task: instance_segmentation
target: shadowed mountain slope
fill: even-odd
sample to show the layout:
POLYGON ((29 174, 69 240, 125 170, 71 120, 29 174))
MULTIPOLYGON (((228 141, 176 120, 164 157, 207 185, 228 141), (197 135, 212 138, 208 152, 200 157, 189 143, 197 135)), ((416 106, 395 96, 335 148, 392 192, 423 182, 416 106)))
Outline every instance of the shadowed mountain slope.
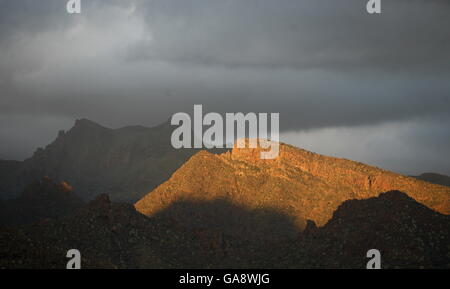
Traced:
POLYGON ((295 218, 295 222, 304 228, 306 219, 312 220, 321 226, 327 222, 340 204, 349 199, 363 199, 377 196, 382 192, 393 190, 405 191, 410 197, 430 208, 444 214, 450 214, 450 188, 429 183, 352 161, 324 156, 280 143, 280 156, 272 160, 260 160, 260 149, 234 149, 230 152, 217 155, 202 151, 193 156, 164 183, 149 193, 135 204, 136 209, 145 215, 152 216, 178 200, 207 201, 219 198, 226 199, 233 203, 253 209, 269 206, 295 218))
POLYGON ((13 194, 10 192, 15 192, 15 193, 23 191, 23 186, 18 179, 17 173, 21 167, 23 162, 18 161, 0 160, 0 200, 12 197, 13 196, 17 196, 17 194, 13 194))
POLYGON ((135 202, 144 194, 169 178, 171 174, 193 154, 197 151, 193 149, 177 150, 172 147, 170 142, 173 129, 168 122, 152 128, 147 128, 139 126, 131 126, 118 129, 110 129, 85 119, 77 120, 73 128, 66 132, 61 131, 55 141, 50 144, 43 149, 38 149, 32 157, 19 164, 15 162, 0 162, 0 168, 9 171, 8 175, 0 176, 0 194, 5 198, 10 198, 18 195, 23 189, 25 185, 44 176, 48 176, 57 181, 65 181, 77 188, 77 193, 84 199, 91 199, 97 194, 107 192, 115 199, 135 202))

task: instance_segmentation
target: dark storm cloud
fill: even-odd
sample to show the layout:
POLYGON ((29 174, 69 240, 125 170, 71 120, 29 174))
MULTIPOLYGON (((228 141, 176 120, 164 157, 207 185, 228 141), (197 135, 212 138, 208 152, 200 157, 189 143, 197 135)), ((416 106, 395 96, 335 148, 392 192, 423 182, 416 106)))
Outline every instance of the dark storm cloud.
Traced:
POLYGON ((161 59, 177 62, 184 62, 201 65, 220 65, 228 67, 249 67, 262 68, 323 69, 344 70, 359 69, 402 70, 417 69, 422 73, 424 68, 435 71, 441 69, 448 71, 450 41, 448 28, 450 24, 450 7, 447 1, 383 1, 383 15, 370 17, 365 11, 365 0, 332 1, 328 0, 308 1, 286 0, 282 1, 260 0, 236 1, 213 1, 201 0, 180 2, 181 1, 148 1, 142 10, 151 29, 154 41, 144 41, 133 50, 130 56, 133 59, 161 59))
MULTIPOLYGON (((380 127, 399 122, 416 122, 421 119, 438 123, 442 126, 450 125, 450 14, 449 1, 382 1, 382 15, 370 15, 365 12, 366 0, 316 0, 312 1, 286 0, 277 1, 261 0, 189 0, 185 1, 159 0, 108 1, 84 0, 81 15, 65 14, 65 1, 0 0, 0 89, 0 115, 3 120, 0 149, 0 157, 23 157, 29 155, 33 147, 51 141, 58 127, 65 128, 74 118, 87 117, 108 126, 116 127, 131 124, 155 125, 169 118, 172 113, 182 111, 191 112, 193 104, 203 104, 206 110, 224 112, 280 112, 283 132, 343 127, 350 129, 371 126, 380 127), (12 153, 10 147, 13 142, 28 143, 27 149, 18 145, 12 153)), ((429 143, 440 144, 438 153, 448 154, 442 143, 448 144, 439 132, 428 135, 429 143)), ((417 144, 423 134, 411 133, 417 144)))

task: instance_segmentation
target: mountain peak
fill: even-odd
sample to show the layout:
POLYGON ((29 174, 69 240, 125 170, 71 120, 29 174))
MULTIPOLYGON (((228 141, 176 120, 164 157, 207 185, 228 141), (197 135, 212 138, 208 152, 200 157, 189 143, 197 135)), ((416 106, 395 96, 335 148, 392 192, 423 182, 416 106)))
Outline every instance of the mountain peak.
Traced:
POLYGON ((87 129, 97 128, 106 129, 106 128, 95 122, 85 118, 80 118, 82 119, 76 119, 75 122, 73 129, 76 128, 89 128, 87 129))

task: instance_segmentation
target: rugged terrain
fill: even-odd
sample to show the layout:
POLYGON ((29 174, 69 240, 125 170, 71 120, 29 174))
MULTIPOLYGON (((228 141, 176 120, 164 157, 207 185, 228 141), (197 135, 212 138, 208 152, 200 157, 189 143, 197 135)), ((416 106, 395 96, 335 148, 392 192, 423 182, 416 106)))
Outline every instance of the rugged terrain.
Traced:
POLYGON ((140 214, 129 204, 111 202, 107 195, 101 195, 73 214, 59 219, 46 219, 26 226, 11 228, 0 228, 0 268, 65 268, 67 250, 75 248, 82 253, 82 268, 365 268, 367 261, 366 252, 374 247, 382 252, 382 268, 450 268, 450 217, 436 212, 418 203, 404 193, 392 191, 364 200, 350 200, 343 203, 324 227, 318 227, 310 220, 304 230, 296 226, 294 220, 278 211, 271 209, 257 209, 251 210, 231 204, 225 201, 181 202, 171 205, 151 218, 140 214), (183 216, 183 222, 176 222, 178 216, 183 216))
POLYGON ((216 154, 202 151, 194 155, 165 182, 153 190, 134 205, 111 201, 107 194, 101 194, 87 204, 77 197, 73 188, 66 182, 54 182, 47 177, 30 184, 18 198, 0 204, 0 268, 66 268, 66 251, 77 248, 82 253, 82 268, 365 268, 367 262, 366 251, 374 248, 381 251, 383 268, 450 268, 450 188, 407 177, 352 161, 323 156, 282 144, 279 158, 274 160, 260 160, 260 149, 233 149, 230 153, 216 154))
POLYGON ((221 154, 211 154, 203 150, 192 157, 165 182, 149 193, 135 204, 136 209, 149 217, 178 201, 211 201, 223 198, 231 203, 251 209, 271 207, 293 218, 299 227, 304 227, 307 220, 312 220, 319 226, 323 226, 331 217, 340 204, 350 199, 365 199, 378 196, 382 192, 397 190, 405 192, 416 201, 442 214, 450 214, 450 188, 433 184, 348 160, 324 156, 287 145, 281 144, 279 157, 272 160, 260 160, 260 149, 237 149, 221 154))

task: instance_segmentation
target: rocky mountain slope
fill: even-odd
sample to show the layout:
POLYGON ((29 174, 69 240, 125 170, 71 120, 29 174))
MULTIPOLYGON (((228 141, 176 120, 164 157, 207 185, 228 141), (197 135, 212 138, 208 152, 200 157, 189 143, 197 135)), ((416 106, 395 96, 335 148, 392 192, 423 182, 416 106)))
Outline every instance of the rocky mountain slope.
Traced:
POLYGON ((340 204, 347 200, 375 197, 384 191, 397 190, 405 192, 418 202, 434 210, 444 214, 450 214, 450 188, 433 184, 348 160, 324 156, 287 145, 281 144, 279 157, 272 160, 260 160, 260 149, 237 149, 221 154, 212 154, 202 151, 193 156, 164 183, 149 193, 135 204, 136 209, 149 217, 178 201, 212 201, 218 199, 224 199, 234 204, 251 209, 270 207, 294 218, 299 227, 304 227, 307 220, 312 220, 320 226, 324 225, 331 217, 340 204))
POLYGON ((84 199, 91 199, 100 193, 108 192, 113 199, 135 202, 145 193, 169 178, 172 173, 196 151, 192 149, 178 150, 173 149, 170 143, 170 137, 173 129, 168 122, 153 128, 147 128, 139 126, 130 126, 118 129, 110 129, 85 119, 76 120, 75 126, 66 132, 61 131, 55 141, 44 148, 38 149, 32 157, 22 162, 0 162, 0 171, 8 172, 0 175, 0 198, 5 199, 15 197, 21 192, 26 184, 46 176, 58 181, 65 181, 77 188, 77 193, 84 199))

